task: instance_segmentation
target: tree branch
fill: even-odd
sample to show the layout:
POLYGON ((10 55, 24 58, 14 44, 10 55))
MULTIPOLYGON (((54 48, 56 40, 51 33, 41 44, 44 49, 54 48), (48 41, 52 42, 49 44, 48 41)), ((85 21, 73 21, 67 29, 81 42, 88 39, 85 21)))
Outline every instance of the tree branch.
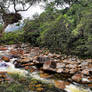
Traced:
POLYGON ((13 3, 15 12, 17 12, 16 7, 16 5, 15 0, 13 0, 13 3))
POLYGON ((31 6, 31 4, 28 8, 24 9, 24 8, 20 10, 15 10, 18 12, 23 11, 27 11, 31 6))
POLYGON ((1 9, 0 13, 3 13, 4 15, 5 11, 1 4, 0 5, 0 9, 1 7, 0 11, 1 9))

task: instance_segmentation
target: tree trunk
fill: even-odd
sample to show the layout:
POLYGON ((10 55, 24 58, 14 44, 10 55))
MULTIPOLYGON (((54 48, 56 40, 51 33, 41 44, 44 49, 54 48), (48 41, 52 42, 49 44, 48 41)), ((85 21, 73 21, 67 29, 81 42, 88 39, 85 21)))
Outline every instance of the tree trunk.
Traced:
POLYGON ((4 36, 3 35, 3 33, 8 25, 8 24, 5 23, 3 26, 2 30, 0 32, 0 37, 4 36))

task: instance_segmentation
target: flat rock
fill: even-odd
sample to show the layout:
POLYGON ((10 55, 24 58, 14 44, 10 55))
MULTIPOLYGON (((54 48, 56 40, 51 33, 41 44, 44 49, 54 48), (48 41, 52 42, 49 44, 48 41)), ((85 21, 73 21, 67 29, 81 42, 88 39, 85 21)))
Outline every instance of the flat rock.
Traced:
POLYGON ((43 64, 43 69, 45 69, 45 70, 50 68, 51 61, 48 61, 43 64))
POLYGON ((23 58, 19 59, 19 62, 23 63, 32 62, 32 58, 28 57, 21 57, 23 58))
POLYGON ((49 78, 53 76, 46 73, 40 73, 40 77, 43 78, 49 78))
POLYGON ((88 69, 84 69, 81 73, 85 75, 89 75, 89 71, 91 70, 88 69))
POLYGON ((79 70, 77 68, 73 68, 71 69, 70 70, 70 74, 73 74, 77 72, 79 70))
POLYGON ((47 56, 39 56, 38 58, 37 56, 37 61, 40 63, 45 63, 45 62, 50 60, 51 59, 47 56))
POLYGON ((6 56, 2 56, 2 58, 0 58, 6 62, 9 62, 10 60, 10 58, 6 56))
POLYGON ((71 84, 69 82, 61 81, 54 81, 55 85, 55 87, 59 88, 60 89, 64 89, 66 86, 67 85, 71 84))
POLYGON ((56 63, 56 68, 60 69, 58 68, 64 68, 65 66, 65 64, 63 63, 56 63))
POLYGON ((5 47, 0 46, 0 51, 2 51, 9 50, 7 49, 9 48, 5 47))
POLYGON ((80 74, 76 74, 72 76, 72 80, 77 81, 75 82, 80 82, 82 79, 82 75, 80 74))

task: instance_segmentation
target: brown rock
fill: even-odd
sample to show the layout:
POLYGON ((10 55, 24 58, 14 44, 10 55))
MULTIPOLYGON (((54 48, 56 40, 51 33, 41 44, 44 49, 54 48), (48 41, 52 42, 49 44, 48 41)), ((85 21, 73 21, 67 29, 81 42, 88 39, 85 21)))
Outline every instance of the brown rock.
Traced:
POLYGON ((0 82, 2 82, 3 81, 0 77, 0 82))
POLYGON ((26 66, 25 69, 26 70, 30 69, 29 66, 26 66))
POLYGON ((37 92, 42 92, 43 90, 43 88, 37 88, 37 90, 36 88, 37 92))
POLYGON ((15 55, 17 55, 17 51, 16 51, 12 49, 11 51, 10 49, 10 54, 15 55))
POLYGON ((88 87, 92 88, 92 84, 88 84, 88 87))
POLYGON ((69 64, 68 67, 72 69, 75 68, 77 68, 77 65, 75 64, 69 64))
POLYGON ((70 69, 70 74, 73 74, 77 72, 79 70, 76 68, 72 68, 74 69, 70 69))
POLYGON ((65 64, 63 63, 57 63, 56 66, 56 68, 64 68, 65 66, 65 64))
POLYGON ((41 63, 45 63, 45 62, 50 60, 51 59, 47 56, 39 56, 37 59, 38 62, 41 63))
POLYGON ((9 78, 5 78, 5 81, 10 81, 10 79, 9 78))
POLYGON ((61 81, 53 81, 55 82, 55 86, 60 89, 64 89, 66 86, 67 85, 71 84, 69 82, 61 81))
POLYGON ((66 68, 64 71, 65 73, 69 73, 69 69, 66 68))
POLYGON ((31 68, 30 73, 31 71, 31 73, 35 71, 37 69, 31 68))
POLYGON ((43 78, 50 78, 52 76, 46 73, 40 73, 40 77, 43 78))
POLYGON ((38 56, 40 51, 38 47, 37 48, 31 49, 30 56, 31 57, 33 57, 38 56))
POLYGON ((64 72, 64 69, 62 68, 56 70, 57 73, 61 73, 64 72))
POLYGON ((47 51, 46 50, 45 55, 48 55, 49 53, 49 51, 47 51))
POLYGON ((0 77, 4 78, 8 77, 4 74, 0 76, 0 77))
POLYGON ((72 76, 72 80, 77 81, 75 82, 80 82, 82 79, 82 75, 80 74, 74 74, 76 75, 72 76))
POLYGON ((22 66, 31 66, 35 64, 33 63, 30 63, 26 64, 22 64, 22 66))
POLYGON ((92 68, 92 64, 90 64, 89 63, 88 68, 92 68))
POLYGON ((51 61, 48 61, 43 64, 43 69, 49 69, 50 67, 51 61))
POLYGON ((24 55, 24 51, 22 49, 18 49, 17 52, 17 54, 24 55))
POLYGON ((56 62, 55 61, 51 61, 50 68, 55 69, 56 69, 56 62))
POLYGON ((23 62, 27 62, 25 63, 32 61, 32 58, 23 57, 23 58, 18 61, 23 62))
POLYGON ((10 60, 10 58, 5 56, 4 55, 1 59, 7 62, 11 61, 10 60))
POLYGON ((92 82, 92 77, 89 77, 88 80, 92 82))
POLYGON ((87 75, 89 75, 89 69, 85 69, 80 73, 87 75))
POLYGON ((91 62, 92 62, 92 59, 87 59, 84 61, 91 62))
POLYGON ((5 47, 0 47, 0 51, 4 51, 9 49, 5 47))
POLYGON ((51 53, 49 53, 48 56, 49 58, 53 58, 53 54, 51 53))
POLYGON ((10 54, 14 55, 18 55, 16 56, 20 55, 24 55, 24 51, 20 49, 15 50, 11 49, 10 52, 10 54))
POLYGON ((54 61, 48 61, 43 64, 43 69, 45 70, 56 71, 56 62, 54 61))
POLYGON ((0 74, 6 74, 8 72, 0 72, 0 74))

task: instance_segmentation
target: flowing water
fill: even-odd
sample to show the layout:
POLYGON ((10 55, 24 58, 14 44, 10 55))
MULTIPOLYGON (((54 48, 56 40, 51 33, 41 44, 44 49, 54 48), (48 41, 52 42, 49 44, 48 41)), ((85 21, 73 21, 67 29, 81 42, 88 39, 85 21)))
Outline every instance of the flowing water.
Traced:
MULTIPOLYGON (((23 69, 21 69, 15 68, 14 63, 13 65, 13 61, 17 59, 18 58, 13 58, 9 61, 11 62, 6 62, 4 61, 0 62, 0 72, 6 72, 14 74, 14 73, 24 76, 28 76, 28 75, 33 78, 43 82, 47 84, 49 83, 50 84, 54 84, 54 79, 49 79, 41 78, 39 74, 40 73, 36 71, 36 72, 29 73, 29 72, 23 69)), ((87 89, 83 88, 83 86, 75 84, 71 84, 67 86, 66 86, 65 90, 68 92, 92 92, 89 88, 85 88, 87 89)), ((4 55, 4 56, 7 55, 8 55, 9 50, 13 48, 11 47, 9 47, 9 49, 5 51, 0 51, 0 57, 4 55)))

